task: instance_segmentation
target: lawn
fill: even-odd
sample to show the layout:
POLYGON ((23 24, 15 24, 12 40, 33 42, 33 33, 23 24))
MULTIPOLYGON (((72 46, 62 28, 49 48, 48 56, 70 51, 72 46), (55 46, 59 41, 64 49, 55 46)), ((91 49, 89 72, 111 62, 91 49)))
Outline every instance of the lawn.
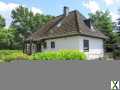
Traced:
POLYGON ((23 52, 19 50, 0 50, 0 62, 9 62, 15 60, 20 60, 18 59, 23 60, 32 60, 32 56, 29 56, 25 54, 23 54, 23 52))
POLYGON ((0 50, 0 62, 10 62, 14 60, 25 60, 29 61, 27 60, 34 61, 53 61, 68 60, 86 60, 86 55, 84 53, 77 50, 61 50, 54 52, 56 51, 50 51, 39 53, 35 53, 30 56, 26 54, 25 55, 22 51, 18 50, 0 50))

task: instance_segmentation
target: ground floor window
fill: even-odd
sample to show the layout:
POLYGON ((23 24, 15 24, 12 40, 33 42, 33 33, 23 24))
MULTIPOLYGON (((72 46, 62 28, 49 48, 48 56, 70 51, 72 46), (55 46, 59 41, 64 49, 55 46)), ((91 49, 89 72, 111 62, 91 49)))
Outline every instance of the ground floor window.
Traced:
POLYGON ((37 48, 37 52, 41 52, 41 43, 37 43, 37 47, 36 45, 37 48))
POLYGON ((47 47, 47 43, 45 42, 43 42, 43 46, 45 50, 47 47))
POLYGON ((32 46, 32 52, 36 52, 36 44, 33 43, 32 46))
POLYGON ((89 50, 89 40, 84 40, 83 42, 84 46, 83 44, 84 47, 83 48, 85 52, 88 52, 89 50))
POLYGON ((30 44, 26 44, 26 47, 27 53, 30 49, 30 44))
POLYGON ((55 42, 53 40, 51 43, 51 48, 55 48, 55 42))

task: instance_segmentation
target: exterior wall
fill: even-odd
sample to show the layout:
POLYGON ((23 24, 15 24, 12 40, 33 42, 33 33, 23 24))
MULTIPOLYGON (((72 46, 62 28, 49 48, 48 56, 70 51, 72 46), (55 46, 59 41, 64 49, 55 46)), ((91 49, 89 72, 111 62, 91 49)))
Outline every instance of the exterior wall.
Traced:
POLYGON ((84 40, 89 40, 89 52, 85 52, 87 56, 88 59, 94 59, 99 58, 104 56, 104 55, 103 40, 101 39, 88 37, 82 36, 72 36, 74 37, 69 37, 61 38, 46 40, 47 46, 47 47, 45 50, 42 46, 42 51, 47 51, 54 50, 55 51, 61 49, 76 49, 84 52, 83 47, 83 40, 86 39, 84 40), (51 41, 54 41, 55 43, 55 48, 53 49, 51 49, 51 41))
POLYGON ((88 58, 89 59, 93 59, 100 58, 104 56, 104 49, 103 44, 104 46, 103 41, 103 39, 94 38, 82 36, 81 35, 79 40, 81 40, 79 42, 80 50, 83 51, 83 40, 89 40, 89 52, 85 52, 88 58), (82 44, 81 45, 81 43, 82 43, 82 44))
POLYGON ((45 49, 44 50, 42 46, 42 51, 51 50, 55 50, 54 51, 61 49, 79 49, 79 43, 78 45, 79 40, 79 36, 75 36, 77 37, 70 37, 62 38, 54 39, 46 40, 47 44, 47 48, 45 49), (54 41, 55 43, 55 48, 53 49, 51 47, 51 41, 54 41))

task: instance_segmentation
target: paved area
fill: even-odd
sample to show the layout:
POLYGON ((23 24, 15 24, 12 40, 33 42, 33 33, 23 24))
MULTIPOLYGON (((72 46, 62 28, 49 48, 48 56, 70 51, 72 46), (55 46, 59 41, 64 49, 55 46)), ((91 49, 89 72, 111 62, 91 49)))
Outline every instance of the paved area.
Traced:
POLYGON ((16 60, 11 62, 9 62, 14 64, 17 63, 30 64, 47 64, 60 63, 76 63, 81 61, 77 60, 71 60, 59 61, 30 61, 20 60, 16 60))

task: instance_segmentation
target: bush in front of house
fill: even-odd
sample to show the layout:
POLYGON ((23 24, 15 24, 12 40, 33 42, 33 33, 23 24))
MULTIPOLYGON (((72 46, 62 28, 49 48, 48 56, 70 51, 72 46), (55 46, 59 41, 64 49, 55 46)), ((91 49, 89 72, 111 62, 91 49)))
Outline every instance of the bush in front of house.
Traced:
POLYGON ((9 62, 15 60, 21 59, 22 60, 32 60, 32 57, 25 54, 22 53, 24 52, 17 50, 0 50, 0 60, 4 62, 9 62))
POLYGON ((10 62, 16 60, 31 60, 46 61, 54 61, 69 60, 86 60, 86 55, 84 53, 79 51, 80 50, 65 50, 53 51, 49 51, 37 53, 34 53, 34 54, 30 56, 25 54, 23 54, 23 52, 19 50, 0 50, 0 63, 6 62, 10 62))
POLYGON ((113 56, 115 59, 119 58, 120 60, 120 49, 115 49, 113 52, 113 56))
POLYGON ((57 51, 47 51, 39 53, 36 53, 32 55, 34 61, 35 60, 46 60, 44 61, 49 60, 54 60, 52 61, 56 60, 54 61, 59 60, 86 60, 86 55, 82 52, 81 52, 78 50, 61 50, 57 51))

